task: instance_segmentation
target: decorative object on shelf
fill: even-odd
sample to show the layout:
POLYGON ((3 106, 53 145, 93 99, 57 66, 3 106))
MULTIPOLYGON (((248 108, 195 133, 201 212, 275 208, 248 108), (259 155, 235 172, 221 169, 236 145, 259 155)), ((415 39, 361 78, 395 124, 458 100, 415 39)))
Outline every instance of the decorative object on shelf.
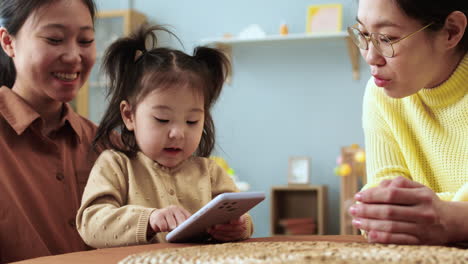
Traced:
POLYGON ((240 191, 248 191, 250 188, 250 184, 246 183, 248 182, 240 181, 238 178, 236 174, 234 169, 230 167, 226 160, 224 158, 217 156, 211 156, 210 159, 214 160, 217 164, 227 172, 232 178, 237 187, 240 191))
POLYGON ((222 38, 225 39, 232 39, 233 37, 234 36, 230 33, 227 33, 223 34, 222 38))
POLYGON ((266 34, 264 30, 257 24, 253 24, 251 25, 250 25, 241 31, 238 36, 239 39, 252 39, 265 38, 266 36, 266 34))
POLYGON ((279 32, 279 34, 283 36, 288 35, 289 32, 287 24, 283 21, 280 25, 279 32))
POLYGON ((306 32, 309 33, 339 32, 342 30, 342 4, 323 4, 319 5, 312 5, 308 7, 307 13, 307 17, 306 32))
POLYGON ((309 178, 310 172, 310 158, 306 157, 290 157, 289 159, 288 174, 288 184, 309 184, 310 182, 309 178))
POLYGON ((365 151, 357 144, 353 144, 342 148, 340 154, 337 159, 337 166, 335 169, 335 175, 341 176, 340 197, 340 234, 343 235, 354 234, 352 235, 358 234, 358 230, 353 227, 351 223, 352 220, 348 213, 349 208, 354 202, 354 196, 362 187, 366 182, 365 157, 365 151))

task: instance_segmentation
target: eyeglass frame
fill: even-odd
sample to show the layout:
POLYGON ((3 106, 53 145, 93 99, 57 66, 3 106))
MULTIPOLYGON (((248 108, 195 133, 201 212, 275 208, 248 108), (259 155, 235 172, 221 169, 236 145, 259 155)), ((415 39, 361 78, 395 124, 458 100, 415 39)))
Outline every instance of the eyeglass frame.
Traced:
MULTIPOLYGON (((389 58, 391 58, 395 56, 395 50, 393 46, 393 44, 395 44, 405 39, 410 38, 410 37, 434 24, 434 22, 432 22, 414 32, 407 35, 396 40, 392 41, 389 38, 386 34, 378 33, 371 33, 367 36, 364 35, 361 30, 359 30, 356 26, 360 24, 361 23, 357 23, 350 27, 348 27, 348 35, 351 35, 350 30, 354 29, 358 31, 361 36, 365 38, 366 44, 366 48, 362 48, 357 44, 353 41, 354 44, 359 48, 364 50, 368 50, 369 48, 369 43, 372 42, 372 43, 378 52, 383 56, 389 58), (384 37, 388 42, 389 43, 392 50, 392 55, 390 56, 385 56, 381 50, 377 47, 372 40, 372 35, 380 35, 384 37)), ((349 37, 353 38, 352 36, 349 37)))

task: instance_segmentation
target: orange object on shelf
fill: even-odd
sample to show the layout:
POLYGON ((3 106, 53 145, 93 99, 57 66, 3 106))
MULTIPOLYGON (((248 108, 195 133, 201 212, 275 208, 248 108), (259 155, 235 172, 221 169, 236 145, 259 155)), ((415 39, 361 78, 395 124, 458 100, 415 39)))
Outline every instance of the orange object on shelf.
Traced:
POLYGON ((286 24, 284 23, 283 22, 280 26, 280 30, 279 31, 280 35, 287 35, 288 33, 288 28, 286 24))

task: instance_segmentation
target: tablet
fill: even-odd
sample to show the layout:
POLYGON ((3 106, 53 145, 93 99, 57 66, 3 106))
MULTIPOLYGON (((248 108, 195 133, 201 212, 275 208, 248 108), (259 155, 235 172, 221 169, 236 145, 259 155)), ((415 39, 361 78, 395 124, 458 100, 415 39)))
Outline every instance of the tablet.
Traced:
POLYGON ((173 243, 194 242, 200 241, 208 236, 206 230, 213 225, 227 223, 231 220, 236 219, 247 212, 256 205, 265 199, 264 193, 260 192, 239 192, 235 193, 224 193, 219 195, 204 206, 180 225, 173 230, 166 236, 166 240, 173 243))

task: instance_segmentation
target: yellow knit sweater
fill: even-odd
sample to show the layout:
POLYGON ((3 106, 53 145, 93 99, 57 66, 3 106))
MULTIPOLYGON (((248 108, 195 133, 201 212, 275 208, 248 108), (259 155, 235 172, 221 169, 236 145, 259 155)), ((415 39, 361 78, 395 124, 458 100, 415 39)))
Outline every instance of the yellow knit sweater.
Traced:
POLYGON ((400 175, 425 185, 437 193, 441 199, 450 201, 468 201, 468 53, 460 63, 450 78, 438 87, 430 89, 423 89, 414 95, 399 99, 391 98, 384 93, 383 89, 376 86, 371 79, 368 83, 364 99, 363 114, 363 125, 365 137, 368 183, 364 189, 377 185, 381 180, 394 178, 400 175))
MULTIPOLYGON (((167 233, 163 232, 157 234, 152 240, 148 241, 146 236, 150 214, 154 210, 174 205, 183 207, 193 214, 217 195, 226 192, 237 192, 238 190, 230 176, 212 160, 200 157, 192 157, 175 167, 169 169, 159 165, 141 152, 134 158, 130 158, 120 152, 112 150, 106 150, 101 154, 92 170, 83 195, 81 207, 78 212, 76 220, 78 230, 85 243, 96 248, 123 246, 149 243, 154 242, 166 242, 165 237, 167 233)), ((243 240, 249 238, 254 230, 251 217, 247 214, 247 229, 243 236, 243 240)))

